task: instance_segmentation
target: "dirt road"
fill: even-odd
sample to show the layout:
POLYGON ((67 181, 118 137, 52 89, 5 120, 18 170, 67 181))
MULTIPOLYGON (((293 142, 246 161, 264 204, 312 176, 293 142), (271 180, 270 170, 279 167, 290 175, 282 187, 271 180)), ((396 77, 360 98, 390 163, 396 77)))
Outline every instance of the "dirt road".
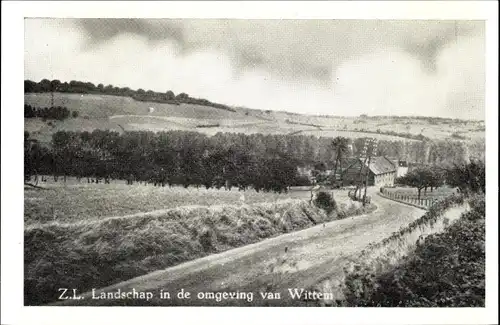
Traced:
POLYGON ((369 244, 379 241, 424 214, 423 210, 372 195, 373 201, 379 207, 374 213, 318 225, 311 228, 265 240, 258 243, 234 249, 195 260, 149 274, 99 290, 80 295, 83 299, 60 300, 59 305, 140 305, 151 306, 155 305, 170 306, 286 306, 303 305, 303 301, 291 297, 288 289, 306 289, 340 267, 346 256, 357 254, 369 244), (97 299, 101 292, 114 293, 132 292, 134 288, 136 292, 150 292, 154 296, 150 299, 97 299), (227 292, 226 299, 214 299, 207 299, 206 292, 227 292), (280 293, 280 299, 264 299, 260 293, 280 293), (177 294, 181 289, 192 294, 189 299, 178 299, 177 294), (169 292, 170 298, 165 294, 161 299, 161 292, 169 292), (249 292, 253 295, 251 300, 249 292))

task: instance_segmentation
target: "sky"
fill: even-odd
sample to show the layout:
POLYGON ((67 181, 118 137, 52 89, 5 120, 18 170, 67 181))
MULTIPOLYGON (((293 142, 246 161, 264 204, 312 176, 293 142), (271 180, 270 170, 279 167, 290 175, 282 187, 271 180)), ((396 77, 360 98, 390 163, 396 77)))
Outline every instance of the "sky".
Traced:
POLYGON ((25 79, 39 81, 44 78, 65 81, 75 80, 163 92, 168 90, 229 105, 268 110, 284 110, 297 113, 354 116, 362 114, 375 115, 405 115, 434 116, 469 119, 485 119, 485 39, 484 22, 479 21, 381 20, 263 20, 205 19, 25 19, 25 79))

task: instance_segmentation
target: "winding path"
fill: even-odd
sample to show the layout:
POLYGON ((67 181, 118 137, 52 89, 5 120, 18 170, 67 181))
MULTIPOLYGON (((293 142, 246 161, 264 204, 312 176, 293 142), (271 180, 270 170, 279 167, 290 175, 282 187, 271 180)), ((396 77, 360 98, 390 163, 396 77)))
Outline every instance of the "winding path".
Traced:
POLYGON ((423 210, 379 197, 372 194, 372 200, 379 208, 373 213, 323 224, 299 231, 268 239, 261 242, 230 250, 198 259, 139 277, 96 291, 96 296, 101 292, 115 292, 119 289, 123 292, 134 290, 153 293, 153 298, 148 301, 135 299, 127 300, 94 299, 91 292, 82 295, 83 299, 58 301, 57 305, 117 305, 206 306, 212 305, 217 306, 225 305, 236 306, 287 306, 304 304, 299 300, 292 299, 288 293, 288 288, 307 288, 333 272, 335 268, 342 267, 343 258, 358 253, 370 243, 377 242, 424 214, 423 210), (253 302, 242 299, 227 299, 218 302, 214 300, 201 300, 196 297, 198 292, 224 292, 253 292, 253 302), (281 300, 262 299, 260 292, 281 292, 281 300), (178 299, 175 294, 182 289, 193 294, 191 299, 178 299), (170 293, 170 299, 160 299, 160 290, 170 293))

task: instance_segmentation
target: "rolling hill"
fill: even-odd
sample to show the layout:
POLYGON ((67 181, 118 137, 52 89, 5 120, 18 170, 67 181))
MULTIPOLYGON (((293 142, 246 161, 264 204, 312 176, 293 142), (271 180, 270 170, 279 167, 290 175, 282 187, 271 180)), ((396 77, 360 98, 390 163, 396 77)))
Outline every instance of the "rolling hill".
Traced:
MULTIPOLYGON (((176 105, 172 104, 137 101, 129 97, 89 94, 54 93, 54 106, 64 106, 79 113, 78 118, 71 118, 61 121, 43 121, 37 118, 25 119, 25 130, 41 141, 49 142, 52 134, 60 130, 75 131, 91 131, 95 129, 106 129, 118 131, 147 130, 155 131, 184 130, 195 131, 211 135, 220 132, 278 134, 300 134, 327 137, 343 136, 352 138, 365 137, 374 137, 386 140, 397 140, 416 141, 418 134, 431 139, 459 138, 463 140, 474 140, 484 138, 484 121, 468 121, 433 118, 395 117, 350 117, 303 115, 279 111, 267 111, 236 107, 231 111, 208 106, 189 104, 176 105)), ((40 107, 47 107, 51 105, 51 93, 25 93, 25 104, 40 107)))

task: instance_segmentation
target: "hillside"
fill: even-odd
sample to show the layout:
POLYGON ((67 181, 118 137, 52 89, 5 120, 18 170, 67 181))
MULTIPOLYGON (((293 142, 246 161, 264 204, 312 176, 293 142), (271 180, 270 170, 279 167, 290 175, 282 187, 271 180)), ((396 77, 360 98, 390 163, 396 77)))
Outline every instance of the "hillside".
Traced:
MULTIPOLYGON (((91 131, 95 129, 105 129, 118 131, 147 130, 155 131, 184 130, 196 131, 210 135, 220 132, 276 134, 300 134, 327 137, 345 136, 350 138, 371 137, 387 140, 404 140, 413 141, 425 138, 436 139, 454 138, 464 140, 476 140, 484 138, 484 121, 468 121, 434 118, 396 117, 349 117, 302 115, 286 112, 263 110, 234 107, 234 111, 208 106, 181 103, 180 105, 139 101, 122 96, 86 94, 54 93, 54 106, 64 106, 79 113, 78 118, 70 118, 63 121, 43 121, 37 118, 25 119, 25 130, 41 141, 49 142, 53 133, 61 130, 72 131, 91 131)), ((47 107, 51 105, 51 93, 26 93, 25 104, 37 107, 47 107)))

